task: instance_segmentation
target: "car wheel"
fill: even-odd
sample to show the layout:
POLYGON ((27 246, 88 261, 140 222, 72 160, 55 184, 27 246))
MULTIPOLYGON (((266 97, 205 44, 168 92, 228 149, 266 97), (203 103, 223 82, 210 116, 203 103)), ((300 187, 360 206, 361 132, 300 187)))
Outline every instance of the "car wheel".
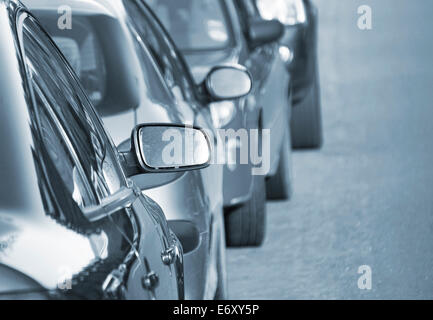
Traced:
POLYGON ((291 198, 292 192, 292 182, 293 178, 292 169, 291 145, 290 132, 289 128, 287 128, 280 152, 280 156, 278 168, 276 174, 273 176, 268 178, 266 182, 266 192, 268 200, 287 200, 291 198))
POLYGON ((291 127, 292 145, 294 149, 317 149, 321 148, 323 143, 322 122, 320 92, 319 77, 316 76, 315 82, 309 95, 302 104, 293 108, 291 120, 291 127))
POLYGON ((219 236, 218 253, 217 270, 217 274, 218 278, 217 287, 215 295, 215 300, 228 300, 228 283, 227 279, 226 260, 226 244, 225 235, 224 224, 222 224, 222 230, 219 230, 219 236))
POLYGON ((237 247, 260 246, 263 242, 265 237, 266 221, 266 195, 265 176, 254 176, 254 180, 253 193, 251 197, 247 202, 240 206, 227 209, 225 217, 226 242, 229 247, 237 247))

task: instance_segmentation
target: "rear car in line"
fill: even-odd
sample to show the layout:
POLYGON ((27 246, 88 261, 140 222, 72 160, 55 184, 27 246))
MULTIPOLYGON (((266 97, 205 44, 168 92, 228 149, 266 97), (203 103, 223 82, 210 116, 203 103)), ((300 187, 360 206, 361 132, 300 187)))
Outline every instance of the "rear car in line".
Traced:
POLYGON ((287 55, 287 67, 292 77, 293 108, 291 120, 291 128, 292 144, 295 149, 317 149, 322 147, 323 141, 320 87, 319 69, 317 53, 318 39, 318 13, 317 9, 311 0, 255 0, 260 13, 263 18, 268 20, 277 19, 285 25, 285 33, 283 37, 280 41, 282 54, 287 55))

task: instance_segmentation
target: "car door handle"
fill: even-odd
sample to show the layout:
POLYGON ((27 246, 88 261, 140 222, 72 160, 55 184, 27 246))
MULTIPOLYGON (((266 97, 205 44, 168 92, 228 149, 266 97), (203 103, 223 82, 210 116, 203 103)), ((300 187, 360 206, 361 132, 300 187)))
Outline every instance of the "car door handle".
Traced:
POLYGON ((158 287, 159 283, 159 277, 155 272, 151 271, 150 271, 147 275, 142 278, 142 284, 143 288, 147 290, 152 292, 154 295, 153 291, 158 287))
POLYGON ((175 262, 177 255, 176 250, 177 252, 177 246, 173 245, 171 247, 163 251, 161 255, 162 262, 166 265, 171 265, 175 262))
POLYGON ((168 266, 173 264, 178 260, 182 261, 183 250, 179 241, 178 241, 176 237, 173 241, 172 245, 165 250, 161 253, 161 258, 163 263, 168 266))

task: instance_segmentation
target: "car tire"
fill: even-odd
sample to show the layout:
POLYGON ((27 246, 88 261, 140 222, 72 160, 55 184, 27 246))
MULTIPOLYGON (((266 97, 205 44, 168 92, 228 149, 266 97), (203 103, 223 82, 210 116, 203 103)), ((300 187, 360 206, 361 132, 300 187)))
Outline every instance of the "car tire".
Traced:
POLYGON ((265 238, 266 222, 266 193, 265 176, 254 176, 253 194, 249 200, 241 206, 230 208, 226 211, 225 218, 226 240, 227 246, 232 247, 256 247, 261 246, 265 238))
POLYGON ((317 75, 313 86, 310 93, 302 105, 296 106, 292 109, 291 124, 292 147, 295 149, 320 149, 323 144, 322 120, 321 107, 320 90, 319 77, 317 75))
POLYGON ((226 242, 225 235, 224 224, 222 224, 222 230, 219 230, 219 238, 220 240, 218 246, 217 274, 218 278, 217 287, 214 300, 228 300, 228 282, 227 278, 226 259, 226 242))
POLYGON ((293 186, 292 181, 293 181, 291 141, 289 128, 287 126, 285 136, 282 143, 278 168, 276 174, 268 178, 266 182, 266 192, 268 200, 288 200, 292 197, 293 186))

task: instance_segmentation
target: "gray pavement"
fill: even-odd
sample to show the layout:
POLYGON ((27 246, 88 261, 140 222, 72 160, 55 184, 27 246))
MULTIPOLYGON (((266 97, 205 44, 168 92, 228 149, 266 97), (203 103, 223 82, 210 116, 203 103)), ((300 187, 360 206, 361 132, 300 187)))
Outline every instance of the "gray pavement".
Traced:
POLYGON ((268 203, 268 230, 266 242, 262 248, 229 250, 228 257, 230 296, 235 299, 433 299, 433 16, 433 0, 316 0, 320 14, 320 60, 325 139, 325 146, 321 152, 303 152, 294 154, 295 190, 292 202, 268 203), (364 4, 371 5, 373 12, 373 30, 363 32, 357 28, 357 7, 364 4), (372 291, 363 291, 358 288, 358 268, 362 265, 369 265, 372 270, 372 291))

